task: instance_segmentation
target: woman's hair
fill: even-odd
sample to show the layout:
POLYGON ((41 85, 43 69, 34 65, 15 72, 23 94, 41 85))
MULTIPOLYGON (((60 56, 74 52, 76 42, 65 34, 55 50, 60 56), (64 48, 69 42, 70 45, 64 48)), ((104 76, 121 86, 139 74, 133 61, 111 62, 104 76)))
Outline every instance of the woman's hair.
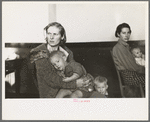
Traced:
POLYGON ((119 25, 118 25, 116 29, 115 36, 118 37, 120 37, 117 35, 121 33, 119 32, 121 32, 123 28, 129 28, 131 34, 131 29, 129 25, 127 23, 123 23, 119 25))
MULTIPOLYGON (((56 22, 51 22, 53 23, 49 23, 44 29, 46 32, 47 33, 48 28, 54 26, 58 28, 60 32, 62 38, 63 36, 64 38, 60 41, 60 45, 66 44, 65 43, 67 39, 66 38, 66 33, 64 28, 60 23, 56 22)), ((46 40, 47 42, 47 37, 46 40)))

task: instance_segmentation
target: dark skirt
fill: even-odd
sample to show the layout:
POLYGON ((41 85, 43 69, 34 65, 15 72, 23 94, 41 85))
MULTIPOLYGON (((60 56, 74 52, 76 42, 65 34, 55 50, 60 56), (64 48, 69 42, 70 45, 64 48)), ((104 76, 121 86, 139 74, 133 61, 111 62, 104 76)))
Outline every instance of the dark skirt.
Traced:
POLYGON ((139 86, 140 83, 145 90, 145 74, 140 74, 134 71, 125 70, 121 70, 120 72, 121 74, 122 79, 123 77, 123 81, 125 85, 132 85, 139 86))

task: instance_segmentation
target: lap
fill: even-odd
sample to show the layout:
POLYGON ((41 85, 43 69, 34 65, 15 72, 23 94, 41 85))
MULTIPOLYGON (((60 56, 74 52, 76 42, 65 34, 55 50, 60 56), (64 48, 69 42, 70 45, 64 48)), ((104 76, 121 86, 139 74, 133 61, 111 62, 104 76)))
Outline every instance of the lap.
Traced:
POLYGON ((93 92, 89 92, 82 90, 77 90, 72 93, 72 97, 81 98, 89 98, 91 96, 93 92))
POLYGON ((68 95, 71 95, 72 94, 71 90, 65 89, 60 89, 57 95, 56 94, 56 98, 62 98, 68 95))
POLYGON ((106 98, 106 96, 105 95, 100 93, 96 91, 94 91, 90 97, 91 98, 106 98))
POLYGON ((83 95, 82 98, 88 98, 92 95, 93 91, 92 92, 88 92, 83 90, 79 90, 81 91, 83 95))
POLYGON ((139 85, 139 83, 144 84, 145 84, 145 75, 144 74, 140 74, 134 71, 125 70, 121 70, 120 72, 122 77, 125 84, 126 85, 139 85))
POLYGON ((83 93, 79 90, 74 91, 71 95, 71 98, 82 98, 83 97, 83 93))

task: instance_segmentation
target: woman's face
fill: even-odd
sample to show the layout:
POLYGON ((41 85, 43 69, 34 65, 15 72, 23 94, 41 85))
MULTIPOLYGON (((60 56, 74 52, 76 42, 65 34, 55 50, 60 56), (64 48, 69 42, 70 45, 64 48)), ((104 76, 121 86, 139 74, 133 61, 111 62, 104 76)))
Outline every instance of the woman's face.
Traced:
POLYGON ((47 31, 46 37, 47 37, 48 44, 53 47, 58 46, 62 38, 62 36, 61 36, 59 28, 55 27, 56 26, 52 26, 48 28, 47 31))
POLYGON ((118 34, 119 37, 122 41, 127 42, 129 39, 131 34, 129 28, 125 28, 127 27, 121 29, 123 30, 121 30, 120 34, 118 34))

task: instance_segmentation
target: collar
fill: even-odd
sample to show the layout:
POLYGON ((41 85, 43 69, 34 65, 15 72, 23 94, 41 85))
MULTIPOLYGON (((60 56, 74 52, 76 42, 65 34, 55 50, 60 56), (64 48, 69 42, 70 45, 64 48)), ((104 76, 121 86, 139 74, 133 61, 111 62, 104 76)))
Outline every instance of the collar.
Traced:
POLYGON ((128 47, 130 45, 126 43, 127 42, 121 41, 119 38, 118 43, 125 46, 126 47, 128 47))
POLYGON ((47 43, 47 48, 50 53, 53 51, 58 50, 59 47, 53 47, 53 48, 48 44, 47 43))
POLYGON ((53 47, 53 48, 48 44, 47 43, 47 48, 50 53, 53 51, 54 51, 58 50, 63 52, 66 56, 67 58, 69 54, 65 49, 64 49, 60 46, 56 47, 53 47))

